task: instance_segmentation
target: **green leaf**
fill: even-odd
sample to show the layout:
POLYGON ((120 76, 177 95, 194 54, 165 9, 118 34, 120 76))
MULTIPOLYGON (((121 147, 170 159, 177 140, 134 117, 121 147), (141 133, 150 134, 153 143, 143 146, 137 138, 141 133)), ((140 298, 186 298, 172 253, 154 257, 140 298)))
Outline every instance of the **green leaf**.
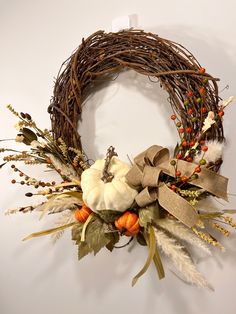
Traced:
POLYGON ((23 239, 22 241, 24 241, 34 238, 42 236, 51 234, 65 229, 73 226, 77 224, 77 222, 71 222, 73 223, 69 223, 58 227, 52 228, 38 232, 33 233, 23 239))
POLYGON ((81 241, 81 236, 83 225, 84 224, 80 224, 78 223, 77 225, 73 226, 71 236, 72 234, 72 240, 77 242, 75 243, 78 245, 79 245, 81 241))
POLYGON ((94 253, 95 256, 104 246, 105 246, 111 241, 109 237, 106 233, 108 229, 108 225, 101 220, 97 215, 94 215, 88 225, 86 230, 85 241, 94 253))
POLYGON ((80 260, 87 255, 93 251, 93 249, 88 245, 89 244, 85 242, 81 242, 79 246, 78 255, 78 259, 80 260))
POLYGON ((147 246, 146 240, 145 239, 142 233, 140 232, 139 232, 136 237, 139 244, 143 246, 147 246))
POLYGON ((230 214, 236 214, 236 210, 232 209, 227 209, 229 210, 226 209, 222 211, 225 213, 230 214))
POLYGON ((179 144, 177 141, 177 143, 174 150, 174 156, 176 156, 179 150, 179 144))
POLYGON ((146 272, 150 265, 154 257, 156 250, 156 244, 155 233, 153 227, 149 226, 149 233, 147 242, 148 244, 149 249, 149 253, 146 261, 143 267, 139 272, 133 279, 132 282, 132 286, 134 286, 137 282, 140 277, 146 272))
POLYGON ((157 246, 156 245, 155 253, 153 259, 158 275, 160 280, 164 278, 165 276, 165 274, 163 266, 158 250, 157 246))
POLYGON ((122 215, 122 213, 117 211, 111 210, 100 210, 98 213, 98 214, 102 220, 103 220, 107 223, 111 223, 115 221, 117 219, 122 215))
POLYGON ((29 145, 30 145, 31 142, 35 140, 37 140, 37 135, 31 130, 27 128, 23 128, 21 132, 22 132, 24 136, 24 141, 23 139, 24 144, 29 145))
POLYGON ((156 202, 144 208, 139 209, 139 222, 141 226, 145 228, 150 224, 154 222, 160 218, 159 213, 160 209, 158 203, 156 202))
POLYGON ((107 249, 112 252, 116 243, 119 241, 120 237, 118 232, 109 232, 111 233, 106 233, 106 237, 109 239, 109 243, 106 246, 107 249))

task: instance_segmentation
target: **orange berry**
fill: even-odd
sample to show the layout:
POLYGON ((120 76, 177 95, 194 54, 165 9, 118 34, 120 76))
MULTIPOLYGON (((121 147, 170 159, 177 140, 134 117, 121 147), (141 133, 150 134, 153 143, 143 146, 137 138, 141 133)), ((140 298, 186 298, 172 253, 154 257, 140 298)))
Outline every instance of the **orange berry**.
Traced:
POLYGON ((176 189, 176 186, 175 185, 171 185, 172 192, 173 190, 175 193, 176 189))
POLYGON ((187 129, 186 127, 186 133, 190 134, 192 132, 192 128, 188 127, 187 129))
POLYGON ((188 91, 187 93, 187 97, 192 97, 193 96, 193 92, 192 91, 188 91))
POLYGON ((201 140, 200 143, 200 145, 205 145, 205 140, 201 140))
POLYGON ((199 69, 199 73, 204 74, 206 70, 204 70, 206 69, 202 67, 199 69))
POLYGON ((171 114, 171 119, 174 120, 178 117, 174 114, 172 116, 171 114))
POLYGON ((182 176, 181 179, 181 181, 185 183, 186 181, 187 183, 188 179, 186 176, 182 176))
POLYGON ((190 116, 193 112, 193 109, 191 108, 189 108, 187 112, 190 116))
POLYGON ((202 151, 206 152, 208 149, 208 147, 207 146, 203 146, 202 149, 202 151))
POLYGON ((195 172, 200 173, 201 172, 201 168, 202 167, 198 166, 195 168, 195 172))
POLYGON ((186 161, 187 159, 187 162, 192 162, 193 161, 192 157, 187 157, 186 161))
POLYGON ((183 155, 182 157, 182 154, 177 154, 176 158, 178 159, 182 159, 183 155))
POLYGON ((219 117, 223 117, 224 115, 224 111, 219 111, 218 113, 219 117))
POLYGON ((191 140, 189 144, 191 148, 192 147, 195 145, 195 141, 192 140, 192 142, 191 140))
POLYGON ((187 147, 188 145, 188 143, 185 139, 182 143, 183 148, 184 147, 187 147))
POLYGON ((184 129, 183 128, 179 128, 178 131, 180 134, 184 133, 184 129))
POLYGON ((181 174, 181 173, 178 169, 175 174, 177 177, 182 175, 181 174))
POLYGON ((206 88, 202 87, 200 89, 199 87, 199 92, 201 95, 205 94, 205 89, 206 88))
POLYGON ((202 107, 201 110, 202 113, 206 113, 207 111, 206 107, 202 107))

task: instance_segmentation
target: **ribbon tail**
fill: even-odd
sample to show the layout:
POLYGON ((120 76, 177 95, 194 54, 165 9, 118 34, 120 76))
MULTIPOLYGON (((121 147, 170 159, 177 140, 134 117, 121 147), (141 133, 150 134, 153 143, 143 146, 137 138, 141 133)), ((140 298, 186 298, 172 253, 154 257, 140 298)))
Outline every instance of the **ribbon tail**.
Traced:
POLYGON ((163 184, 158 189, 158 201, 160 205, 172 215, 179 220, 185 225, 190 228, 192 227, 198 222, 199 218, 197 213, 194 207, 191 205, 183 198, 168 188, 167 185, 163 184))

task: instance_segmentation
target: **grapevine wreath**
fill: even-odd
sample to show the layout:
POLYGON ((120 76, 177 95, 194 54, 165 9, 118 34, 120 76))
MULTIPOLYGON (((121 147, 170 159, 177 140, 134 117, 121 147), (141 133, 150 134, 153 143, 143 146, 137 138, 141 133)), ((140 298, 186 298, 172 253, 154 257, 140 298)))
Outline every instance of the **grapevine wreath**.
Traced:
POLYGON ((210 287, 203 275, 199 273, 194 264, 189 251, 195 246, 210 255, 210 246, 225 249, 215 236, 216 232, 229 237, 229 227, 236 228, 236 224, 230 215, 236 211, 207 208, 203 203, 204 199, 212 197, 227 200, 227 187, 228 179, 218 174, 221 164, 224 138, 222 121, 225 107, 232 101, 232 97, 222 101, 219 96, 217 83, 218 79, 208 74, 191 53, 181 45, 151 33, 132 29, 114 33, 96 32, 82 42, 78 49, 63 63, 55 83, 54 93, 48 111, 51 117, 52 131, 40 129, 28 113, 17 113, 10 104, 9 109, 18 119, 16 126, 18 133, 15 140, 27 145, 28 149, 20 150, 1 148, 4 161, 1 167, 9 163, 20 180, 12 179, 12 184, 19 183, 27 186, 26 197, 44 196, 44 201, 38 204, 8 210, 7 213, 40 211, 41 215, 54 214, 58 219, 55 226, 48 230, 37 232, 28 236, 24 240, 44 235, 51 234, 54 240, 58 239, 66 228, 71 228, 73 240, 78 247, 79 260, 89 253, 97 254, 104 247, 110 251, 127 245, 133 240, 147 248, 147 258, 143 267, 133 279, 132 284, 135 284, 153 261, 160 279, 165 276, 161 255, 167 255, 186 281, 201 287, 210 287), (83 103, 99 83, 113 79, 122 71, 131 69, 145 76, 151 81, 158 83, 168 94, 168 99, 173 111, 171 118, 176 126, 180 138, 172 156, 167 148, 155 144, 139 154, 128 164, 120 160, 113 146, 109 147, 103 159, 92 162, 83 150, 77 126, 82 114, 83 103), (16 162, 23 162, 28 165, 44 164, 46 168, 57 173, 61 179, 57 182, 45 182, 30 176, 20 169, 16 162), (128 237, 124 246, 118 243, 121 237, 128 237))

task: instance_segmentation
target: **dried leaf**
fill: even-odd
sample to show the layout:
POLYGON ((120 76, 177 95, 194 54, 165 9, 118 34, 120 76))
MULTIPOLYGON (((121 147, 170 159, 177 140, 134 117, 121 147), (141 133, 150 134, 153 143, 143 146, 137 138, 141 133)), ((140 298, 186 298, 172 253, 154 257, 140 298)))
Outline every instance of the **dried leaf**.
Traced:
POLYGON ((146 272, 150 265, 154 257, 156 249, 155 233, 153 227, 149 227, 149 234, 147 242, 148 242, 149 252, 148 257, 143 267, 139 272, 133 279, 132 282, 132 286, 134 286, 137 282, 140 277, 146 272))
POLYGON ((30 145, 31 142, 35 140, 37 140, 37 135, 31 130, 27 128, 24 128, 20 131, 22 132, 24 136, 24 141, 23 139, 24 144, 29 145, 30 145))
POLYGON ((114 232, 106 233, 106 237, 109 239, 109 243, 106 246, 107 249, 112 252, 116 243, 118 243, 120 238, 119 235, 120 234, 116 231, 114 232))
POLYGON ((98 213, 98 214, 102 220, 103 220, 107 223, 111 223, 115 221, 117 219, 123 214, 117 211, 111 210, 100 210, 98 213))
POLYGON ((77 245, 79 245, 81 241, 81 236, 83 225, 84 224, 79 224, 79 223, 75 225, 74 225, 72 229, 72 240, 76 242, 77 245))
POLYGON ((81 242, 79 246, 78 255, 78 259, 80 260, 87 255, 93 251, 93 249, 88 245, 89 244, 85 242, 81 242))
POLYGON ((136 237, 138 243, 143 246, 147 246, 147 244, 145 239, 142 233, 140 232, 139 232, 136 237))
POLYGON ((87 227, 86 232, 86 241, 85 241, 94 253, 95 256, 103 247, 104 247, 111 241, 108 235, 107 233, 106 235, 107 229, 107 224, 104 223, 97 215, 93 215, 93 216, 90 222, 87 227))
POLYGON ((26 237, 21 241, 24 241, 29 240, 29 239, 42 236, 54 233, 55 232, 59 232, 57 231, 63 230, 70 227, 75 225, 76 223, 77 225, 77 222, 73 222, 59 227, 53 228, 38 232, 34 233, 33 233, 30 235, 26 237))

